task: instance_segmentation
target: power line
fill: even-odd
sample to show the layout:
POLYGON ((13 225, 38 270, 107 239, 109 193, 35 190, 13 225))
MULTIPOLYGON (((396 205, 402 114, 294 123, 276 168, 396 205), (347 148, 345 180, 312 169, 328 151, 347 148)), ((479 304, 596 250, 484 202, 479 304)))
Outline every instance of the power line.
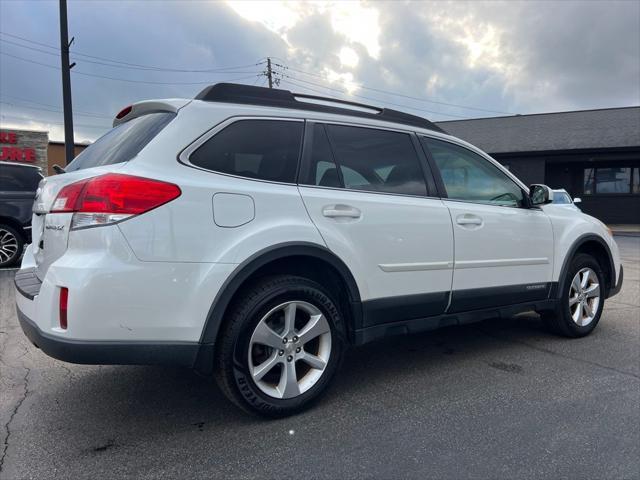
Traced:
MULTIPOLYGON (((0 93, 0 98, 6 98, 24 102, 30 103, 47 107, 58 108, 58 105, 51 104, 39 102, 24 98, 0 93)), ((89 112, 81 110, 74 109, 74 111, 80 113, 84 114, 88 116, 103 116, 106 118, 113 118, 110 116, 105 116, 101 114, 93 112, 89 112)))
MULTIPOLYGON (((159 71, 181 73, 224 73, 224 71, 231 70, 254 67, 266 62, 261 59, 254 63, 233 66, 221 67, 210 69, 184 69, 154 66, 134 63, 121 61, 74 51, 69 52, 73 56, 90 58, 104 61, 98 62, 87 60, 81 60, 85 62, 118 68, 127 68, 136 70, 159 71)), ((48 54, 59 55, 60 49, 58 48, 41 42, 37 42, 24 37, 0 31, 0 34, 29 43, 54 50, 58 53, 49 52, 6 40, 1 40, 7 43, 48 54)))
MULTIPOLYGON (((423 98, 397 93, 396 93, 359 84, 358 86, 363 89, 394 96, 396 96, 427 103, 431 103, 440 105, 460 108, 491 113, 514 115, 513 112, 500 111, 471 106, 440 101, 423 98)), ((307 72, 296 68, 274 63, 273 65, 285 69, 291 70, 302 74, 319 78, 326 80, 326 77, 316 73, 307 72)))
MULTIPOLYGON (((64 125, 64 122, 44 121, 36 121, 30 118, 21 117, 13 115, 0 114, 0 118, 12 118, 23 121, 40 123, 47 124, 64 125)), ((99 129, 106 130, 110 129, 112 127, 94 125, 82 124, 74 124, 78 127, 91 128, 95 128, 99 129)))
MULTIPOLYGON (((0 101, 0 104, 8 105, 13 107, 20 108, 25 108, 33 110, 44 111, 56 113, 63 113, 63 111, 58 109, 57 110, 38 107, 34 107, 25 105, 21 105, 9 102, 4 101, 0 101)), ((103 115, 83 114, 75 112, 75 115, 88 117, 95 118, 99 118, 112 119, 112 117, 110 116, 103 115)))
MULTIPOLYGON (((215 69, 178 69, 174 68, 153 66, 121 61, 79 52, 69 52, 75 56, 86 57, 105 61, 99 62, 87 60, 81 60, 86 62, 116 68, 127 68, 148 71, 159 71, 189 73, 225 73, 225 71, 256 66, 269 62, 269 58, 265 57, 252 64, 213 68, 215 69)), ((400 97, 421 102, 484 112, 513 115, 513 112, 501 111, 454 103, 402 94, 363 85, 358 85, 360 88, 388 95, 400 97)), ((282 64, 272 63, 272 65, 297 72, 298 73, 326 80, 325 76, 285 65, 285 60, 278 57, 270 57, 283 63, 282 64)), ((59 48, 54 47, 45 43, 35 41, 21 36, 0 31, 0 34, 24 41, 32 44, 42 46, 59 52, 59 48)), ((6 40, 1 40, 14 45, 52 55, 58 55, 58 53, 49 52, 6 40)))
MULTIPOLYGON (((155 85, 195 85, 212 84, 211 80, 194 82, 165 82, 147 81, 128 79, 87 73, 73 70, 72 72, 74 75, 78 75, 124 82, 133 83, 155 85)), ((60 67, 55 66, 18 56, 10 54, 0 50, 0 55, 3 55, 23 61, 50 68, 60 71, 60 67)), ((232 71, 230 72, 217 72, 226 74, 235 73, 237 74, 242 73, 250 73, 253 75, 227 80, 228 82, 238 81, 254 77, 256 75, 262 75, 261 73, 253 72, 248 72, 232 71)))
MULTIPOLYGON (((260 62, 236 66, 222 67, 214 69, 198 70, 176 69, 166 69, 130 66, 121 64, 107 63, 100 61, 98 61, 83 59, 78 60, 85 63, 100 65, 110 67, 130 70, 153 71, 179 73, 232 73, 227 71, 239 68, 246 68, 258 66, 265 62, 260 62)), ((40 48, 32 47, 8 40, 0 38, 0 42, 16 46, 22 48, 56 57, 60 57, 59 49, 54 49, 54 47, 47 47, 56 50, 56 52, 44 50, 40 48)), ((70 54, 75 57, 77 54, 71 51, 70 54)))

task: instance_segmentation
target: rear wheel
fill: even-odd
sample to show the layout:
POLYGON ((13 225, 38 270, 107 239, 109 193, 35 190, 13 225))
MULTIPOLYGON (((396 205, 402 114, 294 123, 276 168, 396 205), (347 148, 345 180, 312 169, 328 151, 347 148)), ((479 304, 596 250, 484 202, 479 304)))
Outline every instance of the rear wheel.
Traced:
POLYGON ((231 313, 216 348, 216 379, 227 397, 246 411, 274 417, 290 415, 308 407, 328 387, 340 364, 344 347, 344 323, 335 301, 320 285, 305 278, 284 275, 266 278, 249 286, 231 308, 231 313))
POLYGON ((15 265, 20 258, 24 245, 23 239, 16 229, 8 225, 0 224, 0 267, 9 267, 15 265))
POLYGON ((570 337, 581 337, 587 335, 593 331, 598 323, 604 306, 605 278, 603 271, 596 259, 586 254, 579 254, 573 260, 561 289, 560 305, 557 312, 544 314, 543 317, 546 324, 559 334, 570 337))

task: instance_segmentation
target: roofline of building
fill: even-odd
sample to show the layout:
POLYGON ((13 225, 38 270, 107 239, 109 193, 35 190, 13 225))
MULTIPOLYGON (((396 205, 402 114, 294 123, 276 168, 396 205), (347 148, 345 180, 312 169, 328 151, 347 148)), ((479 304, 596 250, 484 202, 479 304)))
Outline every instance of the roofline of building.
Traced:
POLYGON ((441 124, 463 122, 494 119, 510 118, 527 117, 536 116, 553 115, 573 113, 591 112, 600 111, 627 110, 625 109, 640 109, 640 105, 634 105, 636 106, 616 107, 600 108, 580 110, 549 112, 525 114, 520 114, 485 117, 481 117, 455 120, 435 121, 436 124, 441 124))
MULTIPOLYGON (((49 140, 48 144, 65 145, 65 142, 63 141, 59 141, 49 140)), ((89 143, 74 143, 74 146, 87 146, 91 145, 91 142, 87 142, 89 143)))
POLYGON ((488 155, 495 156, 505 157, 510 156, 520 157, 533 156, 549 156, 572 155, 581 155, 593 153, 634 153, 640 151, 640 145, 636 146, 608 147, 584 147, 572 149, 540 150, 491 152, 487 151, 488 155))
POLYGON ((49 134, 49 130, 38 130, 21 128, 13 127, 7 127, 3 125, 0 124, 0 129, 2 130, 11 132, 12 131, 24 132, 37 133, 49 134))

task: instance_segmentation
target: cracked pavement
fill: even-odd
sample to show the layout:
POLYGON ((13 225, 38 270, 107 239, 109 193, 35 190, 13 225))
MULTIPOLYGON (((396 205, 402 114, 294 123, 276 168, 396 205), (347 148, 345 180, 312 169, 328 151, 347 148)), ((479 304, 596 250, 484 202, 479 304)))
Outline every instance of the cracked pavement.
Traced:
POLYGON ((27 478, 279 478, 288 474, 313 478, 640 478, 640 238, 618 237, 625 268, 625 282, 621 294, 607 301, 600 325, 590 337, 573 341, 547 334, 534 313, 409 337, 397 337, 350 351, 332 389, 313 410, 289 419, 266 421, 244 415, 226 401, 213 383, 188 370, 138 366, 80 366, 52 360, 30 344, 21 331, 14 312, 13 271, 0 271, 0 480, 27 478))

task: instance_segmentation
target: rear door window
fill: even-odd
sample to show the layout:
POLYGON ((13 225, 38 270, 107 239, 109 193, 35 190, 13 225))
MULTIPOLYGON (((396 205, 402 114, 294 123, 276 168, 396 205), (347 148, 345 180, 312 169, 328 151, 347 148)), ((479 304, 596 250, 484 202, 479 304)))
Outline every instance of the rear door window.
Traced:
POLYGON ((378 192, 427 196, 427 189, 424 174, 410 135, 406 133, 368 128, 337 125, 326 125, 327 131, 345 188, 378 192))
POLYGON ((64 170, 72 171, 124 162, 131 160, 175 117, 176 113, 160 112, 140 116, 117 126, 98 139, 77 156, 64 170))
POLYGON ((239 120, 221 130, 195 150, 189 157, 189 162, 194 165, 212 171, 255 179, 291 183, 295 183, 301 147, 304 123, 300 121, 274 120, 239 120))

